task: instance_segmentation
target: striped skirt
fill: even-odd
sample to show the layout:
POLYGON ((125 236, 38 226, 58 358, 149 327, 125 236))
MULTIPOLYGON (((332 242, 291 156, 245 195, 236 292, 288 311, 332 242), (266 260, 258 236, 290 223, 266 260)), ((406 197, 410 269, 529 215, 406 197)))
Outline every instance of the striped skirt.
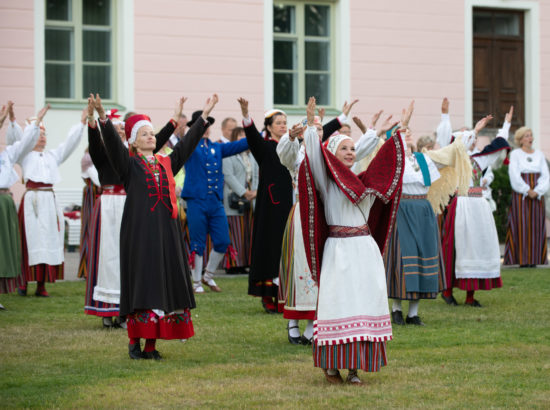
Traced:
POLYGON ((362 341, 336 345, 328 345, 320 346, 315 342, 313 346, 313 351, 314 367, 326 369, 361 369, 367 372, 377 372, 382 367, 387 365, 386 342, 372 342, 362 341))
POLYGON ((83 193, 81 213, 80 249, 80 260, 78 270, 78 277, 80 278, 87 277, 87 260, 89 249, 89 236, 90 222, 94 205, 97 199, 99 188, 91 182, 92 181, 88 177, 85 181, 86 185, 83 189, 83 193))
POLYGON ((0 193, 0 264, 0 294, 5 293, 9 293, 15 291, 17 277, 21 275, 21 249, 20 236, 16 209, 14 201, 9 193, 0 193))
MULTIPOLYGON (((547 255, 547 244, 545 214, 545 200, 542 196, 540 200, 527 197, 523 198, 522 194, 512 191, 512 201, 508 216, 508 225, 505 248, 504 261, 504 265, 533 265, 548 264, 547 255)), ((522 173, 521 175, 524 181, 529 185, 532 190, 535 186, 540 175, 539 173, 522 173)))
POLYGON ((252 211, 245 211, 244 215, 227 216, 231 244, 235 252, 231 255, 226 254, 224 258, 223 265, 224 268, 242 268, 250 266, 251 246, 252 220, 252 211))
POLYGON ((25 194, 21 201, 18 213, 22 255, 21 258, 21 276, 19 286, 25 288, 27 282, 33 281, 42 282, 54 282, 57 280, 62 280, 64 277, 64 262, 58 265, 40 264, 29 266, 28 252, 25 225, 24 208, 25 194))
POLYGON ((424 198, 417 199, 402 199, 398 211, 397 222, 392 233, 387 251, 384 258, 388 293, 389 298, 406 300, 435 299, 438 293, 446 289, 445 270, 442 262, 438 223, 430 203, 424 198))
POLYGON ((89 252, 87 260, 87 271, 86 284, 85 303, 84 310, 86 314, 104 317, 115 317, 119 315, 119 304, 106 303, 93 299, 94 289, 97 285, 101 234, 101 196, 96 202, 89 223, 89 252))
POLYGON ((283 312, 284 319, 305 320, 314 320, 315 318, 318 289, 317 285, 311 276, 303 243, 300 216, 299 203, 296 203, 291 210, 288 217, 283 236, 279 274, 278 301, 279 312, 283 312))

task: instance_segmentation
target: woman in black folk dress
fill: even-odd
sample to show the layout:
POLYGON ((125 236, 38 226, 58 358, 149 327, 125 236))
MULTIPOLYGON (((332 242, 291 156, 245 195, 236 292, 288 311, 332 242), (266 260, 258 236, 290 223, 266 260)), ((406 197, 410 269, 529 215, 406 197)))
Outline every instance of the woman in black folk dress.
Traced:
POLYGON ((287 168, 280 163, 276 150, 279 139, 287 132, 286 119, 285 113, 279 110, 273 110, 266 113, 264 123, 266 134, 265 139, 261 135, 248 115, 248 101, 240 97, 239 101, 241 108, 245 132, 250 150, 259 166, 259 179, 254 217, 248 295, 262 297, 262 304, 268 313, 274 313, 278 310, 275 302, 278 290, 278 277, 282 240, 286 221, 293 203, 292 197, 293 189, 291 176, 287 168))
MULTIPOLYGON (((132 359, 162 359, 155 347, 156 339, 188 339, 194 335, 190 312, 195 306, 189 267, 185 259, 179 222, 173 175, 179 171, 191 154, 202 137, 208 126, 206 119, 218 101, 216 93, 205 104, 201 120, 195 123, 169 156, 153 155, 156 140, 151 122, 146 115, 134 115, 126 120, 125 130, 131 153, 126 149, 106 115, 99 97, 90 96, 89 103, 94 105, 100 117, 100 125, 107 153, 116 171, 122 179, 127 196, 121 225, 120 246, 121 280, 120 315, 127 315, 129 343, 129 354, 132 359), (146 338, 145 348, 141 353, 140 338, 146 338)), ((182 98, 179 103, 183 106, 186 99, 182 98)))

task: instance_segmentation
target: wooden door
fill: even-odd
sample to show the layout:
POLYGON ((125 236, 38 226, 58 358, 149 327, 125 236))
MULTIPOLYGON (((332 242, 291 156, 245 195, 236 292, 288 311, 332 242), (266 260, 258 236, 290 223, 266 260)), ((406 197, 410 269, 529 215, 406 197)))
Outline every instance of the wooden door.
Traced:
POLYGON ((473 40, 473 124, 485 115, 492 114, 494 119, 488 128, 500 128, 506 113, 509 109, 510 105, 514 105, 514 119, 511 126, 514 129, 525 124, 525 79, 524 38, 524 19, 523 12, 475 8, 473 16, 474 21, 473 40))

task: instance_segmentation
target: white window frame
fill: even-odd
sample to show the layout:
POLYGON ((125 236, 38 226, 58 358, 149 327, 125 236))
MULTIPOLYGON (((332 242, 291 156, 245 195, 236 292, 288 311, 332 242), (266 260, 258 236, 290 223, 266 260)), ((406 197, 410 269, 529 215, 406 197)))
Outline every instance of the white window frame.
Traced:
MULTIPOLYGON (((540 135, 540 51, 539 4, 534 2, 507 0, 465 0, 465 101, 464 116, 467 126, 473 126, 473 9, 480 7, 509 10, 518 10, 524 12, 525 94, 525 122, 533 131, 534 135, 540 135)), ((534 143, 535 147, 540 148, 540 138, 535 138, 534 143)))
MULTIPOLYGON (((307 4, 330 5, 331 31, 330 39, 331 55, 330 67, 331 71, 330 102, 326 107, 328 113, 337 113, 340 102, 349 98, 350 86, 350 50, 349 33, 350 7, 349 0, 291 0, 264 0, 264 104, 266 109, 275 106, 273 84, 274 73, 273 58, 273 44, 275 37, 273 30, 273 4, 301 5, 307 4)), ((289 114, 297 113, 303 113, 306 106, 305 102, 305 53, 298 48, 298 58, 302 60, 298 62, 298 75, 304 79, 301 83, 298 79, 298 105, 276 105, 276 107, 283 109, 289 114)), ((305 35, 298 38, 302 45, 297 47, 304 48, 305 35)), ((297 12, 296 19, 303 18, 303 12, 300 18, 297 12)))
MULTIPOLYGON (((113 6, 112 22, 113 52, 111 76, 117 80, 112 82, 112 98, 106 101, 110 108, 126 109, 131 110, 134 105, 134 7, 133 0, 112 0, 113 6)), ((34 49, 35 69, 34 73, 35 85, 35 109, 42 107, 46 101, 45 90, 45 33, 46 23, 45 0, 34 0, 34 49)), ((82 105, 87 100, 73 99, 47 99, 54 109, 69 110, 82 109, 82 105)), ((81 81, 77 86, 83 87, 81 81)))

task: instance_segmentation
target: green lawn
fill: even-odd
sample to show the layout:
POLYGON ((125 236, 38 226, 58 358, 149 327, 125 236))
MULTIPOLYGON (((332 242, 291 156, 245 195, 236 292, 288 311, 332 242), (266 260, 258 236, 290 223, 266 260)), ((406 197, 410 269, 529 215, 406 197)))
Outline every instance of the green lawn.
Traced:
MULTIPOLYGON (((219 278, 222 294, 208 293, 197 297, 198 308, 192 312, 196 335, 185 344, 178 341, 159 341, 156 346, 165 358, 162 362, 129 360, 127 349, 127 336, 124 330, 103 330, 100 319, 83 314, 84 282, 57 283, 48 287, 51 298, 21 297, 14 295, 0 295, 0 302, 9 309, 0 313, 0 407, 158 408, 207 407, 317 408, 321 407, 426 408, 550 407, 550 269, 545 269, 503 270, 504 288, 488 292, 478 292, 477 297, 485 308, 449 307, 441 299, 421 302, 420 311, 425 327, 394 327, 394 340, 388 343, 388 366, 373 374, 359 373, 365 384, 361 386, 330 386, 325 381, 321 370, 313 368, 310 347, 289 345, 286 336, 286 322, 281 315, 269 315, 263 312, 258 299, 247 296, 247 277, 219 278)), ((462 304, 466 292, 456 292, 456 299, 462 304)), ((34 293, 34 284, 30 284, 29 293, 34 293)))

